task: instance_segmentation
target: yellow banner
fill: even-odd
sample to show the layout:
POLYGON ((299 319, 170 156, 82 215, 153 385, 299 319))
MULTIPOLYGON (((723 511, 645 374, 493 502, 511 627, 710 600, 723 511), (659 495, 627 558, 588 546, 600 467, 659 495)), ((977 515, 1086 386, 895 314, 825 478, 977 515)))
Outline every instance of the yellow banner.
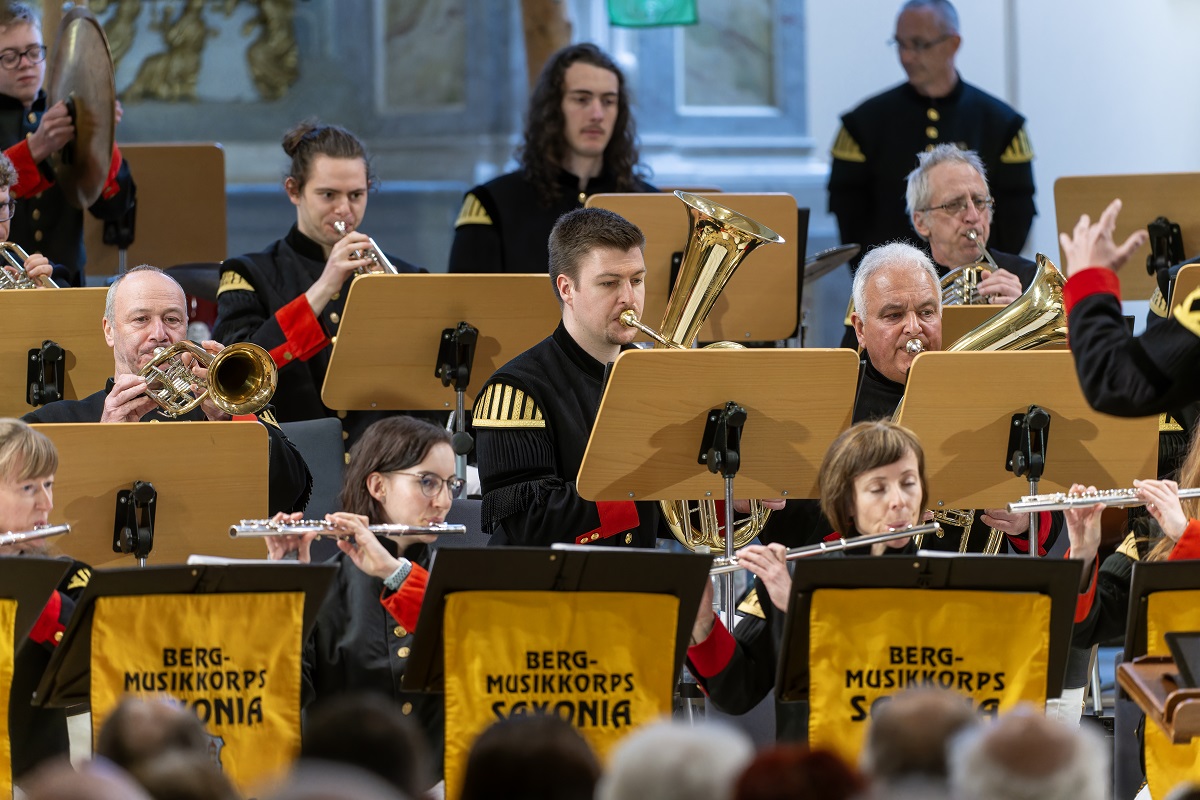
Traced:
POLYGON ((455 593, 447 598, 444 619, 445 689, 445 769, 447 798, 457 798, 467 754, 476 736, 493 723, 504 718, 538 713, 555 714, 573 723, 601 758, 632 729, 671 712, 678 599, 672 596, 634 593, 476 591, 455 593))
MULTIPOLYGON (((1174 786, 1186 780, 1195 780, 1200 773, 1200 741, 1196 740, 1186 744, 1174 745, 1156 721, 1146 720, 1144 742, 1147 779, 1152 797, 1165 797, 1174 786)), ((1160 591, 1149 595, 1147 607, 1147 654, 1154 656, 1170 656, 1163 633, 1173 631, 1200 631, 1200 590, 1185 591, 1160 591)))
POLYGON ((11 797, 13 793, 11 765, 11 746, 10 733, 8 729, 10 698, 13 679, 15 655, 15 619, 17 603, 14 599, 0 599, 0 687, 8 687, 0 691, 0 797, 11 797))
POLYGON ((970 698, 980 714, 994 716, 1025 700, 1044 707, 1049 653, 1050 598, 1040 594, 977 591, 876 589, 822 589, 813 593, 810 616, 810 745, 832 748, 852 763, 856 763, 868 723, 877 705, 906 688, 937 687, 954 690, 970 698))
POLYGON ((243 789, 288 767, 298 751, 300 740, 300 708, 301 640, 304 600, 303 593, 157 595, 97 598, 92 629, 91 698, 93 737, 123 695, 167 696, 191 709, 207 727, 215 759, 226 774, 243 789))

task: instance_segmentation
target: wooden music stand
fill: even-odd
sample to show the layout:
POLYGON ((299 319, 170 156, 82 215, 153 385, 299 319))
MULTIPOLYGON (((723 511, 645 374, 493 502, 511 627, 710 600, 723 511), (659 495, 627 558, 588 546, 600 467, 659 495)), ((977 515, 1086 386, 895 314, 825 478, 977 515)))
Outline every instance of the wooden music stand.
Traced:
POLYGON ((131 489, 135 481, 149 481, 157 492, 153 548, 148 558, 151 564, 183 564, 192 553, 261 559, 266 549, 259 539, 232 539, 228 534, 229 525, 242 518, 265 518, 268 506, 268 434, 261 424, 248 422, 104 423, 41 424, 34 426, 54 442, 59 452, 59 469, 56 474, 54 522, 70 522, 73 532, 59 541, 60 550, 94 567, 134 565, 134 557, 112 550, 119 491, 131 489))
POLYGON ((562 316, 547 275, 436 274, 360 275, 351 285, 339 330, 335 338, 321 398, 327 407, 340 410, 439 410, 455 408, 455 390, 435 375, 443 332, 465 321, 479 331, 466 401, 470 407, 478 390, 497 369, 552 333, 562 316))
MULTIPOLYGON (((227 256, 227 231, 224 151, 220 144, 214 143, 121 143, 119 147, 130 168, 137 186, 137 196, 135 240, 124 255, 128 266, 149 264, 163 268, 184 262, 220 262, 227 256)), ((117 246, 103 243, 103 221, 84 213, 84 245, 88 257, 87 270, 88 276, 102 276, 118 274, 121 254, 117 246)))
POLYGON ((710 410, 733 400, 749 412, 741 437, 741 465, 736 476, 738 498, 817 498, 818 468, 830 444, 850 423, 858 372, 858 359, 850 349, 835 349, 689 350, 628 350, 614 364, 578 475, 577 490, 587 500, 664 500, 724 498, 723 479, 697 460, 710 410))
POLYGON ((106 290, 102 288, 65 288, 54 290, 0 291, 0 416, 19 417, 36 407, 27 401, 30 351, 39 351, 45 341, 53 341, 64 349, 63 399, 80 399, 89 395, 113 373, 112 348, 106 344, 101 324, 104 313, 106 290))
POLYGON ((1073 355, 1067 351, 1037 352, 926 352, 914 359, 897 421, 915 431, 924 447, 930 491, 930 507, 936 510, 956 508, 998 508, 1028 494, 1029 483, 1005 469, 1013 414, 1024 414, 1032 403, 1044 408, 1051 416, 1045 469, 1038 492, 1067 492, 1073 482, 1107 488, 1132 486, 1133 479, 1157 474, 1157 419, 1152 417, 1133 419, 1115 418, 1090 409, 1075 378, 1073 355))
MULTIPOLYGON (((761 246, 740 265, 715 305, 699 335, 700 341, 769 341, 789 338, 796 333, 799 310, 801 261, 807 230, 800 231, 795 198, 785 193, 720 193, 709 198, 770 228, 783 237, 784 243, 761 246)), ((684 250, 689 234, 687 208, 674 194, 596 194, 587 199, 586 206, 604 208, 619 214, 640 227, 646 237, 645 261, 648 273, 642 318, 656 325, 663 315, 673 285, 672 256, 684 250)))
MULTIPOLYGON (((1123 204, 1113 236, 1115 241, 1122 242, 1135 230, 1143 229, 1159 216, 1165 216, 1179 225, 1188 257, 1200 250, 1200 210, 1195 201, 1200 189, 1200 173, 1169 173, 1165 174, 1144 174, 1062 177, 1057 180, 1054 187, 1057 227, 1059 231, 1072 233, 1081 215, 1087 213, 1094 223, 1113 199, 1120 198, 1123 204)), ((1118 273, 1123 300, 1148 300, 1156 287, 1155 277, 1148 274, 1145 267, 1150 248, 1148 243, 1133 253, 1129 261, 1118 273)), ((1066 272, 1065 258, 1060 248, 1060 265, 1065 276, 1066 272)))
POLYGON ((1176 307, 1180 306, 1187 297, 1200 286, 1200 264, 1195 264, 1182 267, 1176 276, 1170 300, 1172 314, 1176 307))

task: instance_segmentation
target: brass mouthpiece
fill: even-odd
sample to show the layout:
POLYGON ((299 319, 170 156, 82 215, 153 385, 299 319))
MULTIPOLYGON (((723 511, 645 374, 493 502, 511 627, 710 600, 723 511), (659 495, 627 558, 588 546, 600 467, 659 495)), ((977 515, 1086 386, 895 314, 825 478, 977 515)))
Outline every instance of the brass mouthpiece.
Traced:
POLYGON ((339 235, 344 236, 348 233, 348 228, 346 222, 339 220, 333 223, 335 229, 339 235))
POLYGON ((628 309, 620 314, 619 318, 622 323, 623 324, 628 327, 638 328, 640 322, 636 313, 633 309, 628 309))
POLYGON ((915 355, 925 351, 925 347, 922 341, 918 338, 911 338, 906 344, 905 349, 910 354, 915 355))

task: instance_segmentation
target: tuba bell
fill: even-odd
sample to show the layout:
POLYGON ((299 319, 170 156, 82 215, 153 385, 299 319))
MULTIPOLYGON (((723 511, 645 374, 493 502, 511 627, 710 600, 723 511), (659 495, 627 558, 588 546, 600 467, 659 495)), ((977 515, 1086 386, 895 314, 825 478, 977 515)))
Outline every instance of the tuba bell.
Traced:
MULTIPOLYGON (((689 235, 678 274, 670 295, 659 332, 642 324, 631 309, 620 316, 624 324, 638 329, 654 339, 656 348, 686 349, 692 346, 721 292, 745 256, 762 244, 783 242, 782 237, 767 227, 726 207, 699 196, 677 190, 673 193, 686 204, 689 221, 689 235)), ((676 538, 691 550, 706 546, 724 553, 726 549, 722 519, 716 510, 716 500, 659 501, 665 520, 676 538)), ((742 548, 760 533, 770 513, 759 501, 751 501, 750 515, 734 530, 734 549, 742 548)), ((719 348, 740 348, 739 343, 717 342, 707 346, 719 348)))
POLYGON ((269 403, 277 383, 277 369, 268 351, 252 343, 237 343, 226 347, 214 355, 192 342, 184 340, 157 350, 151 360, 138 373, 147 383, 146 393, 168 416, 179 417, 195 409, 207 398, 224 411, 232 415, 256 413, 269 403), (208 369, 207 382, 197 377, 182 357, 186 352, 208 369), (199 390, 193 393, 192 387, 199 385, 199 390))
POLYGON ((50 277, 40 278, 40 284, 29 277, 25 269, 25 264, 31 256, 16 243, 5 241, 0 243, 0 258, 4 259, 0 267, 0 290, 15 289, 58 288, 56 283, 50 277))

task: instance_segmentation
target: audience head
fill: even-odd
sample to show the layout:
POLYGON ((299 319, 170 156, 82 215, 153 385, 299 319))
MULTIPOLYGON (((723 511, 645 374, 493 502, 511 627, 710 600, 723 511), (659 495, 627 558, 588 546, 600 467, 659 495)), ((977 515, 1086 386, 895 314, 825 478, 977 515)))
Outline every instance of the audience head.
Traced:
POLYGON ((67 759, 63 758, 46 761, 23 780, 21 786, 25 800, 153 800, 149 794, 124 771, 102 761, 88 762, 76 771, 67 759))
POLYGON ((735 786, 734 800, 792 800, 796 798, 819 798, 823 800, 849 800, 867 789, 867 783, 861 775, 834 753, 824 750, 811 750, 805 745, 781 744, 760 752, 743 771, 735 786))
POLYGON ((264 796, 264 800, 412 800, 382 779, 360 768, 342 764, 322 762, 299 762, 282 784, 264 796))
POLYGON ((130 770, 130 774, 154 800, 241 800, 241 796, 230 781, 208 754, 180 751, 171 751, 154 758, 140 762, 130 770))
POLYGON ((559 171, 576 159, 603 158, 604 171, 616 181, 616 191, 631 191, 634 187, 634 171, 639 159, 628 91, 623 74, 614 61, 593 43, 579 43, 565 47, 551 56, 544 67, 532 91, 525 123, 524 140, 516 155, 523 171, 531 181, 545 205, 550 205, 559 195, 559 171))
POLYGON ((375 774, 409 797, 417 797, 428 787, 428 750, 421 733, 391 698, 376 694, 343 694, 319 706, 308 715, 304 729, 300 758, 306 761, 316 760, 351 765, 375 774))
POLYGON ((867 353, 871 363, 878 372, 888 379, 898 383, 904 382, 915 355, 907 350, 909 339, 920 339, 924 350, 941 350, 942 342, 940 281, 935 267, 925 254, 911 245, 893 242, 871 249, 862 259, 854 276, 853 287, 854 311, 852 321, 859 344, 867 353))
POLYGON ((284 183, 288 196, 297 209, 297 226, 300 232, 328 251, 344 234, 337 231, 334 223, 343 222, 347 231, 358 229, 365 214, 368 192, 376 182, 365 147, 356 135, 339 126, 322 124, 313 118, 299 123, 285 133, 282 142, 283 149, 291 161, 284 183))
POLYGON ((949 0, 910 0, 903 5, 897 18, 894 37, 901 63, 912 86, 925 95, 940 96, 955 84, 955 57, 961 43, 957 12, 949 0))
POLYGON ((960 732, 978 723, 978 719, 971 709, 969 700, 954 692, 930 688, 904 691, 896 695, 874 713, 864 744, 861 759, 862 770, 877 783, 891 784, 914 779, 922 779, 944 783, 948 775, 947 747, 951 739, 960 732))
POLYGON ((977 262, 980 258, 979 244, 986 245, 990 235, 990 226, 993 214, 993 202, 986 179, 986 170, 978 154, 951 143, 942 143, 928 151, 918 153, 918 165, 907 177, 906 203, 911 224, 920 237, 929 242, 933 260, 944 267, 953 268, 977 262), (972 240, 968 234, 973 231, 978 239, 972 240))
POLYGON ((106 297, 105 314, 102 324, 106 342, 114 351, 115 375, 138 373, 154 356, 157 348, 166 348, 186 338, 188 317, 186 296, 180 284, 167 273, 157 267, 143 264, 130 269, 116 278, 110 286, 106 297))
POLYGON ((647 725, 631 733, 613 751, 606 771, 597 787, 596 800, 630 800, 653 797, 657 800, 725 800, 731 796, 735 782, 754 755, 753 745, 741 731, 712 724, 690 726, 666 721, 647 725))
POLYGON ((96 738, 94 755, 131 772, 144 763, 156 761, 169 753, 180 753, 199 756, 209 760, 209 737, 199 719, 187 709, 169 700, 146 699, 126 695, 104 721, 96 738))
POLYGON ((920 442, 911 430, 889 421, 859 422, 838 436, 825 455, 819 473, 820 504, 822 512, 838 532, 844 536, 881 534, 891 528, 907 527, 919 521, 928 498, 924 456, 920 442))
POLYGON ((530 715, 513 717, 497 722, 483 732, 472 745, 465 769, 460 800, 591 800, 601 767, 593 751, 575 727, 565 720, 553 715, 530 715))
POLYGON ((448 431, 434 423, 407 416, 392 416, 372 424, 351 448, 339 500, 343 511, 367 516, 372 524, 427 525, 443 521, 454 497, 461 491, 462 483, 455 478, 454 456, 448 431))
MULTIPOLYGON (((53 484, 58 465, 58 456, 53 441, 21 420, 5 418, 0 420, 0 530, 19 532, 47 524, 53 507, 53 484)), ((48 539, 35 539, 0 548, 0 554, 10 555, 16 553, 44 553, 48 546, 48 539)))
POLYGON ((0 7, 0 93, 16 98, 28 108, 34 103, 44 82, 46 63, 46 55, 39 18, 31 6, 20 2, 1 2, 0 7))
POLYGON ((993 724, 973 727, 954 739, 950 749, 950 783, 953 795, 979 800, 1103 800, 1107 797, 1107 783, 1110 770, 1103 742, 1090 729, 1069 727, 1059 722, 1047 719, 1032 706, 1023 706, 1001 717, 993 724))

